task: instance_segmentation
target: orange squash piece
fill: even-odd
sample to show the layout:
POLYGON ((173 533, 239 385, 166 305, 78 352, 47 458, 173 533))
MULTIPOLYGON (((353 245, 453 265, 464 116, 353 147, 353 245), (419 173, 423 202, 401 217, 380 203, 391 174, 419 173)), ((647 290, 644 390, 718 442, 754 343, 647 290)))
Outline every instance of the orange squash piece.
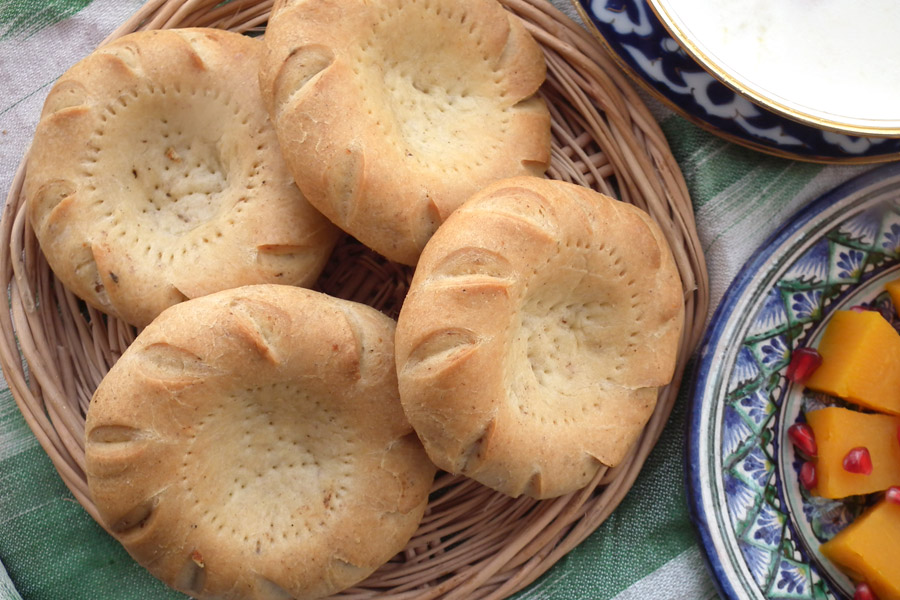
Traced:
POLYGON ((900 505, 883 501, 867 511, 833 538, 820 547, 821 552, 854 580, 867 582, 880 600, 900 600, 900 505))
POLYGON ((886 283, 885 287, 893 303, 896 312, 900 317, 900 278, 886 283))
POLYGON ((837 311, 831 317, 818 348, 823 362, 805 383, 808 388, 824 392, 874 410, 900 415, 900 335, 880 313, 873 311, 837 311))
POLYGON ((838 407, 828 407, 806 413, 806 419, 813 431, 818 449, 816 464, 817 484, 812 491, 817 495, 832 499, 881 491, 900 484, 900 440, 897 433, 900 428, 900 417, 888 415, 863 413, 838 407), (843 459, 852 448, 863 447, 868 449, 872 462, 872 472, 867 475, 848 472, 843 468, 843 459))

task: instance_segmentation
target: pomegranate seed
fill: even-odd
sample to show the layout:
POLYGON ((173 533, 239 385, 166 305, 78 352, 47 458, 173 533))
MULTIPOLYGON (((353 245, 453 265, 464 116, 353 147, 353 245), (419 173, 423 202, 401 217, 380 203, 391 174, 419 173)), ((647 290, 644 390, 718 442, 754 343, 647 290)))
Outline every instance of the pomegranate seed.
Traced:
POLYGON ((788 436, 793 445, 807 456, 812 457, 817 457, 817 446, 812 428, 807 423, 796 423, 788 428, 788 436))
POLYGON ((799 475, 800 482, 807 490, 811 490, 817 485, 817 474, 814 462, 804 462, 801 467, 799 475))
POLYGON ((888 502, 896 504, 900 504, 900 486, 892 486, 886 491, 885 498, 888 502))
POLYGON ((790 362, 787 368, 786 375, 787 379, 793 382, 800 384, 804 383, 822 363, 822 357, 815 348, 799 347, 793 353, 790 362))
POLYGON ((878 600, 877 597, 871 589, 866 583, 860 583, 856 586, 854 595, 852 600, 878 600))
POLYGON ((872 463, 870 454, 867 448, 863 447, 857 447, 850 450, 844 458, 842 464, 844 469, 848 472, 857 474, 870 475, 872 471, 872 463))

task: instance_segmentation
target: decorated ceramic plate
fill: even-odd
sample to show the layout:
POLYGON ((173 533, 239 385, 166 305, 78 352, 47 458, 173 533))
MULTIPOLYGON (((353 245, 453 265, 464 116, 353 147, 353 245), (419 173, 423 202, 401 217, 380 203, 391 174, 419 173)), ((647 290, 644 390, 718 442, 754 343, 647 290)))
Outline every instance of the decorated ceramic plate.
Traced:
POLYGON ((900 139, 887 137, 858 137, 815 127, 795 121, 769 110, 741 95, 714 77, 689 55, 669 33, 645 0, 571 0, 587 25, 633 78, 657 98, 696 124, 733 142, 771 154, 796 159, 833 163, 871 163, 888 161, 900 157, 900 139))
POLYGON ((796 349, 816 346, 831 315, 837 310, 860 306, 880 311, 900 328, 883 287, 886 281, 900 277, 900 163, 872 170, 816 200, 795 216, 754 255, 735 280, 712 318, 698 358, 688 432, 687 479, 691 513, 714 577, 725 599, 836 599, 853 597, 853 584, 822 556, 818 548, 865 509, 862 496, 849 501, 831 501, 811 496, 798 481, 802 458, 787 438, 787 429, 806 409, 835 401, 789 381, 784 373, 796 349))

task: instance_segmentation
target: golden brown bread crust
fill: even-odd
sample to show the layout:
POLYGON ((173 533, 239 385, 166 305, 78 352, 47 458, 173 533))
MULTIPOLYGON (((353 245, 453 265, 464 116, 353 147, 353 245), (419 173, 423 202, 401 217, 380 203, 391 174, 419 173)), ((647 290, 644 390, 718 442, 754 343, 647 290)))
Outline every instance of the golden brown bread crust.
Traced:
POLYGON ((25 186, 29 217, 51 268, 68 288, 95 307, 137 326, 145 325, 164 308, 179 301, 226 288, 255 283, 312 285, 327 260, 339 232, 302 197, 283 161, 274 131, 258 91, 258 70, 263 50, 262 42, 238 34, 212 29, 186 29, 133 33, 100 48, 65 73, 49 93, 29 156, 25 186))
POLYGON ((535 95, 545 76, 543 53, 519 20, 493 0, 300 0, 277 5, 266 32, 267 55, 260 76, 261 87, 276 126, 284 154, 298 184, 311 203, 343 229, 391 260, 414 265, 426 241, 441 222, 471 194, 495 179, 517 175, 540 175, 548 168, 550 152, 550 117, 544 102, 535 95))
POLYGON ((438 468, 466 475, 509 495, 525 494, 539 498, 562 495, 586 485, 602 464, 614 466, 623 459, 654 409, 658 388, 671 380, 684 314, 681 281, 662 232, 643 211, 579 186, 537 178, 521 177, 497 182, 469 199, 437 230, 421 257, 399 317, 395 342, 401 399, 405 412, 438 468))
POLYGON ((403 548, 421 520, 435 471, 400 408, 393 357, 394 321, 371 308, 292 286, 260 285, 224 291, 172 306, 143 331, 102 381, 91 402, 85 425, 88 487, 105 525, 139 562, 170 586, 200 598, 310 599, 326 596, 361 580, 403 548))

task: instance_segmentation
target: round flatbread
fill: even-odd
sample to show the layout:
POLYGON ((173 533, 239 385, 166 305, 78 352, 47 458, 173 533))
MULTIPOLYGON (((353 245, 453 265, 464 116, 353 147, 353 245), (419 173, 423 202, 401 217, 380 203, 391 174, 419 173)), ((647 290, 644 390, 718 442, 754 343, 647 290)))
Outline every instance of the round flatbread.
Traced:
POLYGON ((302 197, 285 165, 258 89, 258 72, 263 42, 214 28, 136 32, 100 48, 63 74, 48 96, 28 159, 25 186, 29 218, 50 266, 66 287, 98 309, 141 327, 171 304, 226 288, 255 283, 275 283, 312 286, 330 254, 339 232, 302 197))
POLYGON ((102 381, 91 402, 86 421, 86 469, 90 493, 105 526, 139 563, 172 587, 198 598, 310 599, 330 595, 361 580, 403 548, 422 518, 435 470, 402 412, 398 397, 392 342, 395 322, 369 307, 292 286, 260 285, 228 290, 172 306, 146 327, 102 381))
POLYGON ((602 465, 615 466, 624 458, 653 411, 659 388, 672 378, 684 314, 681 283, 669 248, 658 226, 643 211, 580 186, 538 178, 519 177, 495 183, 465 202, 438 230, 424 250, 399 317, 395 342, 402 406, 433 461, 443 470, 464 474, 508 495, 542 498, 563 495, 586 485, 602 465))
POLYGON ((333 222, 371 248, 394 261, 414 265, 424 245, 439 224, 470 195, 493 180, 516 175, 540 175, 548 168, 550 153, 550 116, 543 100, 535 95, 544 79, 546 68, 541 50, 517 17, 492 0, 308 0, 281 2, 272 14, 265 37, 269 51, 259 78, 288 164, 305 196, 333 222))

